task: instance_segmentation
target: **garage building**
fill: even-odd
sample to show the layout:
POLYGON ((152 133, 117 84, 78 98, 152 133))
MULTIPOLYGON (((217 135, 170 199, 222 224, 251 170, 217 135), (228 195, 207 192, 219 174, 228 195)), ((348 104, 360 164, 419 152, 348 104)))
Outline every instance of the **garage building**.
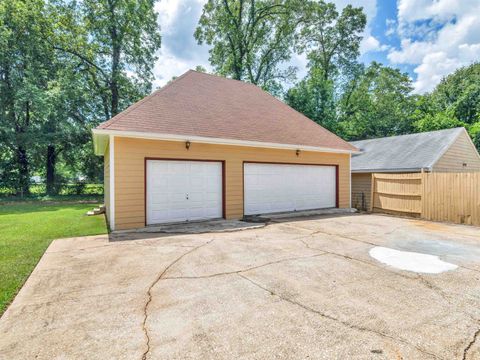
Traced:
POLYGON ((194 71, 189 71, 93 130, 95 153, 104 156, 105 184, 105 202, 110 230, 129 229, 164 223, 222 218, 239 219, 248 215, 327 208, 350 208, 350 158, 356 148, 325 129, 254 85, 194 71))

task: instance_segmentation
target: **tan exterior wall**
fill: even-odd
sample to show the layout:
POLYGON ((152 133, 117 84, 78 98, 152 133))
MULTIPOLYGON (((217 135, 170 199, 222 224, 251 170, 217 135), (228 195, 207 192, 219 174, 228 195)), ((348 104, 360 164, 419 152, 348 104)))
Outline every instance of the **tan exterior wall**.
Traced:
POLYGON ((145 157, 176 159, 225 160, 225 211, 227 219, 241 218, 243 214, 243 161, 260 161, 267 162, 339 165, 339 207, 346 208, 350 206, 350 163, 349 154, 322 153, 302 151, 297 158, 294 150, 270 149, 239 146, 229 146, 209 144, 192 143, 190 149, 186 150, 184 142, 148 140, 128 138, 115 137, 115 167, 115 230, 143 227, 145 226, 144 182, 144 161, 145 157))
POLYGON ((107 222, 111 221, 110 220, 110 156, 109 147, 108 145, 104 155, 104 204, 106 207, 106 212, 107 222))
POLYGON ((371 201, 371 183, 372 173, 352 173, 352 206, 360 210, 369 210, 371 201))
POLYGON ((439 172, 446 171, 444 172, 465 171, 480 171, 480 158, 476 150, 469 141, 467 133, 462 133, 452 145, 436 163, 433 168, 433 172, 439 172), (462 166, 465 162, 468 166, 462 166))

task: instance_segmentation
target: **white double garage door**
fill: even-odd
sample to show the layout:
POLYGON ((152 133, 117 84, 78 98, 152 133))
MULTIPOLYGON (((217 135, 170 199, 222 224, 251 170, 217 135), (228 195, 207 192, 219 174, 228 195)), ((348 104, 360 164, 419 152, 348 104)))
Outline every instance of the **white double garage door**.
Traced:
MULTIPOLYGON (((225 200, 224 191, 224 162, 211 161, 146 160, 146 197, 147 225, 163 223, 212 219, 224 217, 225 200)), ((336 203, 336 166, 253 163, 244 164, 244 215, 262 214, 335 207, 336 203)))

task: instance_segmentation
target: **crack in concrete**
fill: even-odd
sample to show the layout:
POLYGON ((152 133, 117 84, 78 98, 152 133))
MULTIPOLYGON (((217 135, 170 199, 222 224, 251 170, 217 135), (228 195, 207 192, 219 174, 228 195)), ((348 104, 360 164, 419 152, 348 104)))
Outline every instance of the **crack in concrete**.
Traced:
POLYGON ((475 343, 480 335, 480 327, 474 334, 473 338, 472 339, 467 345, 464 349, 463 354, 462 360, 467 360, 468 353, 475 343))
POLYGON ((468 270, 478 273, 480 273, 480 270, 468 267, 467 267, 463 265, 456 264, 458 267, 468 270))
POLYGON ((423 348, 417 345, 411 343, 406 340, 401 338, 397 338, 389 334, 362 326, 356 325, 327 314, 301 303, 297 301, 281 295, 270 289, 258 283, 244 275, 239 273, 237 275, 259 288, 282 300, 291 304, 299 307, 307 311, 320 316, 327 319, 341 324, 351 329, 363 332, 367 332, 372 333, 385 338, 395 341, 400 342, 410 347, 414 348, 423 354, 428 355, 435 359, 443 359, 442 357, 423 348))
POLYGON ((167 277, 163 277, 162 280, 167 280, 190 279, 204 279, 241 273, 246 272, 264 267, 275 264, 302 259, 305 259, 317 257, 328 254, 326 251, 321 253, 310 255, 293 257, 281 259, 250 267, 238 270, 229 271, 217 273, 209 274, 210 275, 189 276, 167 277))
MULTIPOLYGON (((373 246, 380 246, 379 244, 357 239, 349 236, 338 234, 327 232, 323 230, 316 230, 307 235, 302 237, 303 238, 312 236, 316 234, 322 233, 328 235, 343 238, 349 240, 358 242, 366 244, 373 246)), ((299 229, 307 231, 312 231, 312 229, 310 229, 302 227, 289 224, 287 224, 279 222, 275 222, 275 223, 296 229, 299 229)))
POLYGON ((150 351, 150 339, 146 325, 148 317, 148 308, 152 300, 152 290, 157 283, 159 282, 172 266, 173 266, 181 260, 186 256, 199 249, 211 243, 216 239, 212 239, 208 241, 189 250, 178 257, 168 265, 165 268, 155 279, 149 287, 147 291, 147 300, 144 307, 144 318, 142 323, 142 327, 146 340, 146 349, 142 355, 141 359, 146 360, 147 356, 150 351))

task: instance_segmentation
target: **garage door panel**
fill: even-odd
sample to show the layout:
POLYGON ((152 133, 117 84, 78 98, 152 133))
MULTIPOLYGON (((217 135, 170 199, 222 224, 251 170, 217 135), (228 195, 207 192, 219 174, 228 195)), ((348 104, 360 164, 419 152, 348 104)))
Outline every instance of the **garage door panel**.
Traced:
POLYGON ((161 160, 147 160, 147 224, 153 224, 197 220, 222 217, 222 162, 183 161, 161 160))
POLYGON ((298 165, 244 163, 245 214, 254 214, 274 212, 293 211, 332 207, 336 206, 336 166, 298 165))

